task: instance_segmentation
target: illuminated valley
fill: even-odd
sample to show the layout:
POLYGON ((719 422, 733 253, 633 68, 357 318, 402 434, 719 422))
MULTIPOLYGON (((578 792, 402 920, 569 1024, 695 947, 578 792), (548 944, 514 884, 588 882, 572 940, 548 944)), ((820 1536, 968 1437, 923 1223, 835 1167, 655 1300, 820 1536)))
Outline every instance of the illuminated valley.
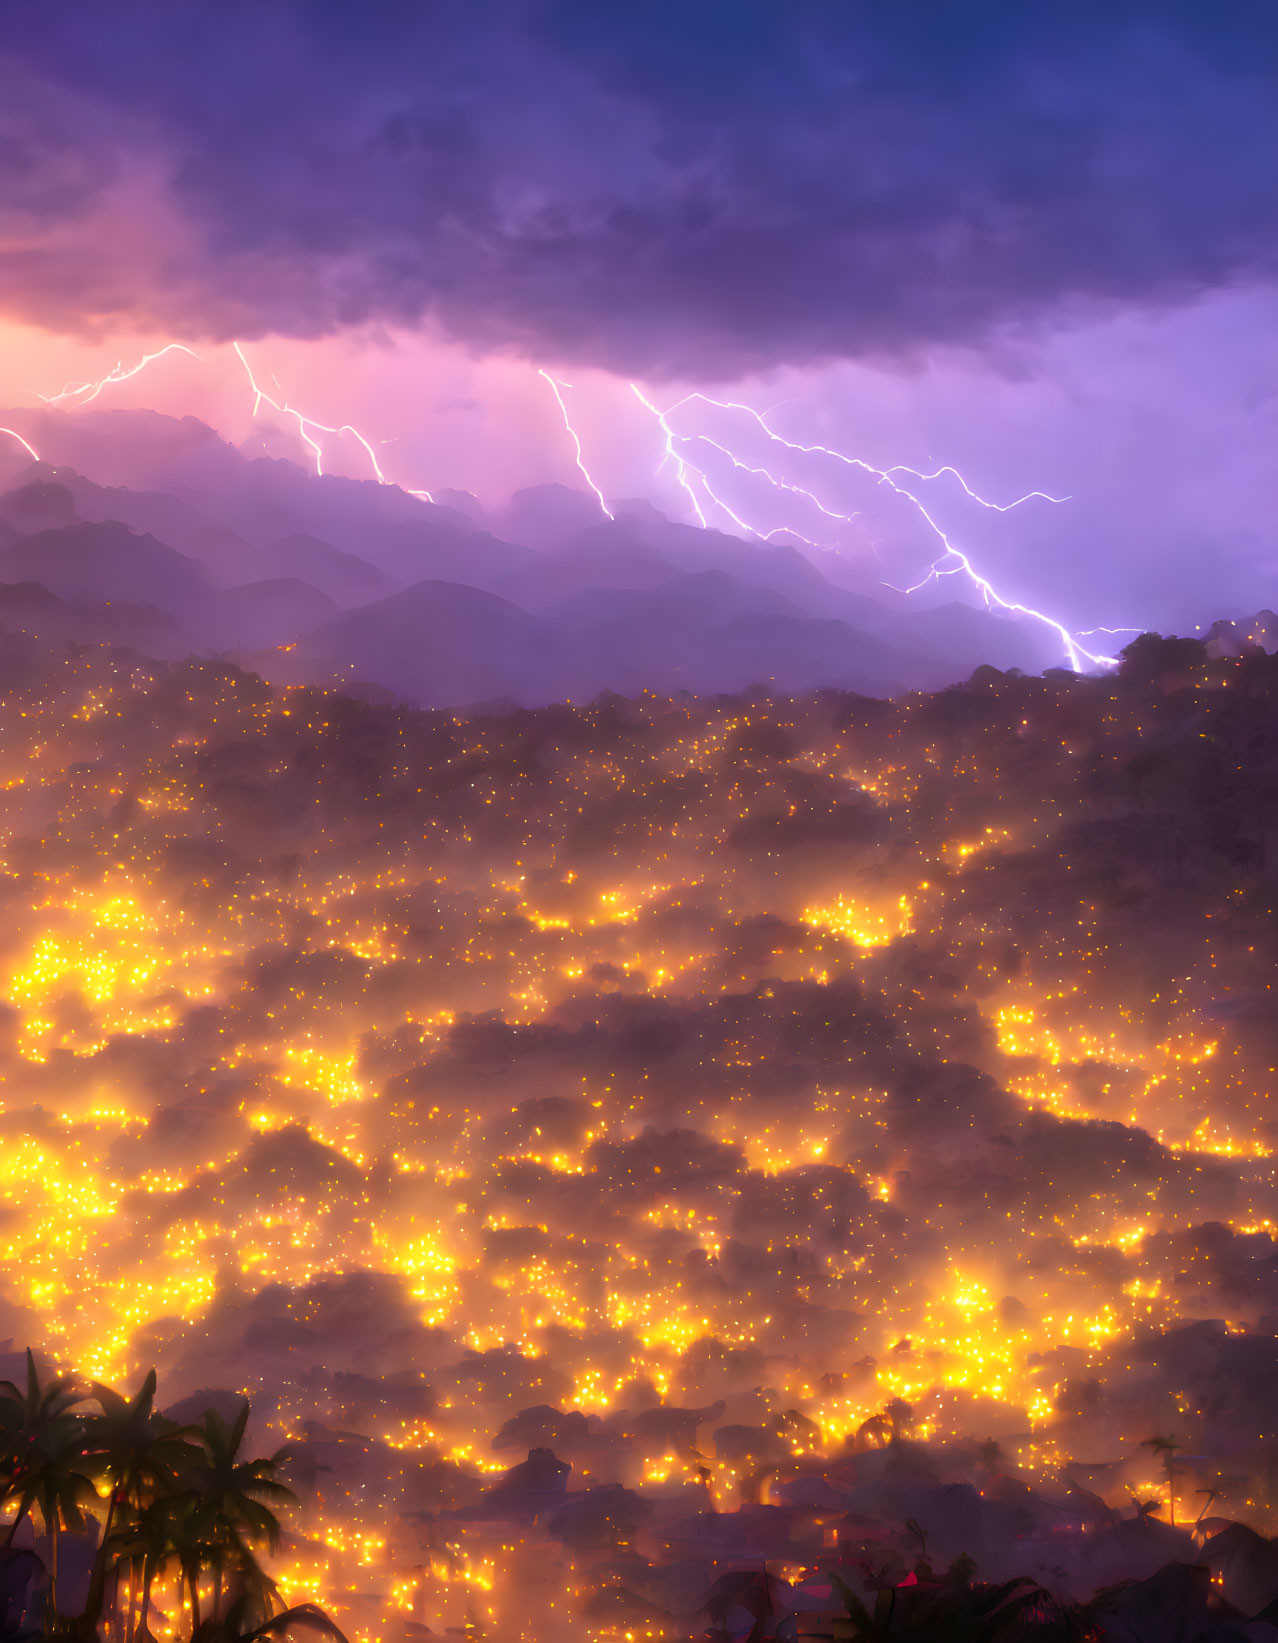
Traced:
POLYGON ((0 1332, 88 1378, 131 1387, 152 1363, 171 1403, 213 1389, 250 1396, 259 1448, 288 1444, 300 1506, 274 1569, 286 1598, 314 1597, 361 1641, 463 1626, 499 1637, 701 1635, 697 1606, 718 1575, 758 1560, 792 1585, 861 1541, 892 1548, 913 1519, 945 1559, 969 1551, 987 1579, 1027 1573, 1080 1595, 1130 1568, 1110 1548, 1113 1516, 1169 1488, 1146 1439, 1175 1433, 1174 1511, 1272 1525, 1278 1344, 1274 1075, 1278 660, 1258 648, 1142 638, 1109 676, 977 674, 967 686, 884 701, 843 694, 617 699, 492 715, 417 711, 264 681, 227 663, 164 663, 101 647, 50 648, 10 635, 0 705, 0 1044, 4 1261, 0 1332))

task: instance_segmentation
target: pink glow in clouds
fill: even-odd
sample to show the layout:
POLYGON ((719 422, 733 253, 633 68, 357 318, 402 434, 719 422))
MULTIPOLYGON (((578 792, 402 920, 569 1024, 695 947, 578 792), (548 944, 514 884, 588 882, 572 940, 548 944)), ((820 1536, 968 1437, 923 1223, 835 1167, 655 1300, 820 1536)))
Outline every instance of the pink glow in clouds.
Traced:
MULTIPOLYGON (((369 439, 387 479, 409 490, 447 484, 496 502, 520 486, 539 483, 564 466, 563 431, 546 417, 545 386, 527 363, 504 358, 475 359, 462 348, 415 337, 349 335, 313 341, 274 337, 243 345, 262 387, 321 424, 351 424, 369 439)), ((195 415, 233 443, 310 462, 304 446, 281 417, 254 417, 254 395, 233 344, 191 344, 199 357, 173 352, 123 381, 113 382, 94 402, 98 409, 152 409, 171 416, 195 415)), ((9 325, 0 330, 4 385, 0 402, 20 410, 59 394, 68 384, 104 379, 122 361, 125 366, 165 348, 171 338, 128 335, 93 344, 9 325)), ((326 470, 361 478, 370 476, 369 456, 353 436, 342 434, 324 438, 326 470)))
MULTIPOLYGON (((829 446, 885 470, 901 462, 935 477, 912 481, 953 539, 1005 596, 1050 610, 1074 630, 1142 624, 1183 629, 1221 613, 1268 603, 1274 556, 1268 523, 1278 510, 1278 479, 1270 456, 1278 433, 1278 301, 1264 292, 1240 292, 1160 317, 1099 317, 1037 340, 1010 342, 1000 359, 944 353, 913 372, 850 364, 779 371, 721 389, 697 382, 642 386, 649 402, 666 408, 703 389, 767 414, 769 427, 792 444, 829 446), (970 500, 948 464, 982 497, 1003 501, 1033 490, 1071 499, 1058 505, 1040 499, 1000 516, 970 500)), ((506 355, 481 355, 429 334, 352 333, 311 341, 268 336, 243 346, 266 392, 322 425, 351 424, 368 441, 385 479, 411 490, 463 489, 491 507, 521 487, 553 481, 585 489, 559 407, 536 363, 506 355)), ((778 449, 746 414, 723 412, 700 401, 670 413, 670 426, 697 443, 680 446, 728 506, 716 511, 699 498, 710 526, 739 533, 733 515, 764 537, 786 532, 852 558, 870 581, 913 586, 936 558, 935 539, 899 500, 815 454, 788 451, 782 491, 748 469, 775 466, 778 449)), ((291 419, 259 406, 232 345, 195 343, 200 358, 175 350, 99 394, 91 409, 142 408, 198 417, 249 452, 314 462, 291 419)), ((589 471, 609 504, 628 497, 649 499, 673 519, 699 523, 656 420, 623 379, 574 365, 564 398, 589 471)), ((9 324, 0 331, 4 422, 21 434, 24 414, 71 383, 96 380, 164 347, 170 338, 128 335, 91 344, 9 324)), ((350 434, 322 435, 325 471, 370 478, 370 453, 350 434)), ((965 596, 948 576, 939 596, 965 596)))

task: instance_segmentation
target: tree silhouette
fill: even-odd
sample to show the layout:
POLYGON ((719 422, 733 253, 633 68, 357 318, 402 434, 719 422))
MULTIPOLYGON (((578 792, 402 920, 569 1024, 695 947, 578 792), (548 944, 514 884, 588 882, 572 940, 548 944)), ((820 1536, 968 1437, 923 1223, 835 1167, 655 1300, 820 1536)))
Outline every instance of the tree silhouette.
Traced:
POLYGON ((1174 1468, 1174 1455, 1182 1446, 1171 1436, 1156 1436, 1142 1442, 1142 1447, 1150 1447, 1156 1457, 1162 1456, 1165 1466, 1168 1483, 1168 1495, 1169 1517, 1171 1526, 1175 1527, 1174 1468))
POLYGON ((168 1529, 170 1550, 178 1565, 182 1580, 189 1592, 193 1637, 200 1631, 202 1622, 200 1580, 206 1569, 223 1567, 231 1551, 231 1544, 236 1538, 232 1529, 218 1521, 216 1510, 212 1505, 204 1502, 193 1492, 185 1491, 170 1500, 168 1529))
POLYGON ((71 1381, 61 1379, 42 1382, 29 1347, 26 1354, 27 1374, 25 1388, 20 1388, 10 1381, 0 1382, 0 1428, 4 1449, 4 1504, 17 1502, 18 1510, 6 1533, 5 1546, 12 1545, 17 1529, 29 1513, 35 1499, 23 1489, 23 1480, 33 1463, 43 1469, 48 1463, 47 1457, 33 1454, 34 1446, 54 1430, 80 1399, 71 1381))
POLYGON ((84 1508, 96 1505, 99 1497, 86 1465, 81 1427, 74 1415, 62 1414, 49 1421, 33 1440, 27 1450, 15 1486, 19 1492, 15 1525, 34 1510, 38 1512, 49 1543, 49 1607, 56 1614, 58 1567, 58 1538, 60 1529, 85 1530, 84 1508))
POLYGON ((192 1643, 252 1643, 302 1623, 344 1643, 341 1633, 321 1610, 306 1602, 284 1610, 276 1584, 257 1561, 257 1548, 278 1549, 282 1531, 277 1512, 297 1498, 276 1476, 287 1455, 251 1456, 244 1448, 251 1410, 246 1400, 232 1422, 210 1409, 199 1425, 181 1426, 155 1408, 156 1376, 152 1370, 132 1399, 96 1382, 91 1390, 97 1411, 68 1379, 43 1381, 28 1351, 26 1385, 0 1382, 0 1504, 14 1512, 5 1530, 0 1559, 21 1590, 43 1593, 45 1634, 95 1640, 106 1618, 118 1643, 141 1643, 150 1637, 151 1596, 155 1581, 173 1570, 179 1579, 179 1608, 190 1603, 192 1643), (102 1535, 93 1559, 83 1613, 73 1621, 59 1620, 56 1607, 59 1535, 65 1530, 84 1531, 90 1511, 102 1519, 102 1535), (48 1566, 12 1542, 26 1521, 38 1521, 49 1541, 48 1566))
POLYGON ((103 1534, 92 1569, 83 1618, 86 1629, 96 1628, 105 1604, 112 1536, 122 1513, 140 1512, 150 1500, 178 1494, 180 1476, 198 1464, 202 1453, 190 1439, 189 1432, 155 1410, 156 1374, 151 1370, 133 1400, 127 1399, 110 1388, 94 1382, 93 1391, 103 1413, 88 1422, 87 1443, 101 1458, 103 1470, 111 1485, 103 1534))
POLYGON ((283 1506, 296 1504, 296 1493, 277 1480, 277 1474, 288 1458, 288 1449, 280 1449, 270 1457, 244 1458, 242 1448, 251 1408, 246 1399, 232 1424, 211 1408, 201 1424, 193 1430, 206 1455, 188 1474, 188 1482, 202 1500, 213 1505, 222 1516, 243 1531, 253 1541, 266 1542, 272 1551, 277 1548, 281 1531, 279 1521, 267 1503, 283 1506))
POLYGON ((150 1595, 154 1580, 176 1557, 171 1533, 172 1501, 162 1495, 139 1509, 124 1507, 107 1551, 109 1556, 127 1565, 130 1572, 130 1597, 128 1614, 124 1617, 126 1643, 145 1636, 149 1630, 150 1595))
POLYGON ((205 1454, 181 1480, 194 1496, 208 1539, 208 1563, 215 1576, 213 1616, 220 1614, 223 1578, 228 1568, 239 1569, 241 1576, 259 1574, 251 1548, 264 1543, 272 1553, 278 1548, 281 1531, 280 1521, 267 1503, 282 1506, 294 1504, 297 1496, 275 1476, 288 1456, 283 1448, 270 1457, 246 1459, 241 1452, 251 1409, 246 1399, 232 1424, 212 1409, 207 1411, 203 1423, 193 1429, 205 1454))

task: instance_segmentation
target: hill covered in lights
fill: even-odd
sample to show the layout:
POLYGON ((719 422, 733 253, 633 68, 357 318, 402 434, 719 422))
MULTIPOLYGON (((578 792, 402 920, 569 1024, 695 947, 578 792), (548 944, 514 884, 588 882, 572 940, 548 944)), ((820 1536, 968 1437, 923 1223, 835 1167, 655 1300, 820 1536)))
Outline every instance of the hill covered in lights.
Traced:
MULTIPOLYGON (((918 1527, 936 1564, 967 1553, 987 1580, 1030 1574, 1066 1598, 1200 1554, 1179 1520, 1233 1518, 1272 1531, 1278 1451, 1278 1215, 1273 1184, 1278 783, 1278 660, 1244 641, 1137 640, 1113 676, 1028 678, 985 668, 954 689, 882 700, 841 692, 601 699, 500 714, 427 712, 267 681, 226 661, 173 661, 8 632, 0 656, 0 1051, 4 1257, 0 1332, 90 1376, 124 1384, 154 1362, 169 1398, 250 1393, 264 1448, 287 1442, 303 1510, 276 1572, 370 1639, 483 1622, 501 1636, 566 1593, 580 1635, 699 1635, 702 1598, 723 1574, 765 1560, 800 1608, 829 1569, 916 1557, 918 1527), (1162 1433, 1177 1445, 1169 1476, 1145 1441, 1162 1433)), ((1278 1587, 1234 1539, 1211 1555, 1232 1599, 1255 1614, 1278 1587)))

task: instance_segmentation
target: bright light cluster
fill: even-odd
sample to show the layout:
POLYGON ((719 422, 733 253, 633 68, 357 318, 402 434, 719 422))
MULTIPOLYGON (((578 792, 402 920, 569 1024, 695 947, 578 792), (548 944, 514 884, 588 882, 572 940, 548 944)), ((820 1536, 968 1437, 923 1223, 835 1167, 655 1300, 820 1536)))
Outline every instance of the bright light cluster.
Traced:
MULTIPOLYGON (((1070 1411, 1092 1381, 1122 1398, 1123 1367, 1145 1332, 1219 1305, 1230 1329, 1254 1324, 1264 1300, 1217 1290, 1199 1237, 1271 1239, 1266 1039, 1231 1029, 1211 1000, 1258 984, 1272 918, 1261 880, 1215 846, 1219 801, 1185 837, 1160 832, 1129 766, 1164 698, 1115 680, 1026 680, 882 704, 826 693, 791 701, 645 699, 483 719, 370 707, 319 690, 277 690, 226 665, 154 663, 86 649, 9 690, 0 713, 0 1064, 5 1291, 62 1360, 122 1382, 154 1358, 171 1395, 216 1383, 241 1387, 311 1464, 302 1538, 282 1566, 285 1590, 317 1592, 371 1641, 393 1608, 437 1628, 513 1603, 510 1519, 472 1514, 495 1475, 546 1446, 589 1481, 731 1510, 758 1495, 760 1470, 825 1465, 900 1431, 953 1443, 997 1433, 1032 1473, 1082 1441, 1070 1411), (1108 843, 1080 832, 1099 803, 1109 817, 1108 843)), ((1223 663, 1183 706, 1184 735, 1246 700, 1223 663)), ((1191 1392, 1160 1387, 1136 1422, 1198 1420, 1191 1392)), ((1109 1425, 1103 1443, 1130 1447, 1149 1434, 1109 1425)), ((533 1538, 573 1587, 569 1553, 533 1538)))

